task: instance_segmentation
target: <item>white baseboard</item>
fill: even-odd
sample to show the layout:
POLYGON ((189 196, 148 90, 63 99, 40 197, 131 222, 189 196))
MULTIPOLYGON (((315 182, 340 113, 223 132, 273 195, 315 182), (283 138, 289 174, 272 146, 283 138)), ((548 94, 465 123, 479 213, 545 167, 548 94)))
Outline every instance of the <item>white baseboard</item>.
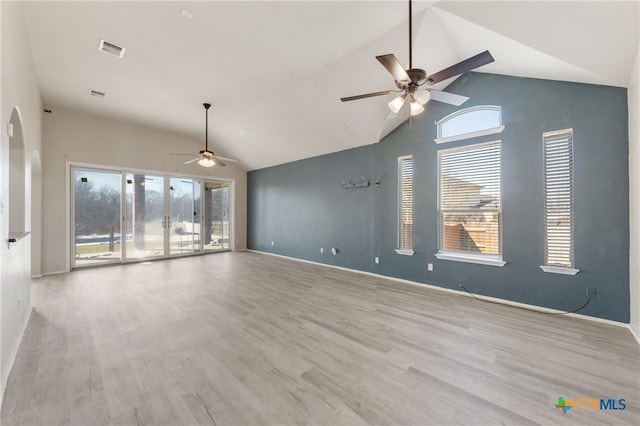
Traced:
POLYGON ((36 275, 31 275, 30 278, 33 279, 42 278, 43 276, 42 274, 38 274, 36 275))
POLYGON ((42 277, 54 275, 64 274, 70 272, 68 271, 62 270, 60 271, 55 271, 43 273, 43 274, 39 276, 42 277))
POLYGON ((24 333, 32 315, 33 311, 33 307, 31 307, 29 314, 26 318, 26 320, 21 327, 20 334, 12 351, 8 359, 6 367, 6 376, 4 375, 5 369, 2 370, 3 377, 1 378, 2 382, 0 394, 0 406, 2 406, 4 396, 8 379, 13 367, 20 347, 24 336, 24 333))
MULTIPOLYGON (((474 297, 464 291, 456 290, 429 284, 412 281, 389 276, 332 265, 266 252, 257 250, 247 249, 247 251, 273 256, 306 263, 372 276, 379 277, 406 284, 429 288, 438 291, 461 295, 468 297, 474 297)), ((474 295, 479 299, 530 310, 545 313, 563 313, 564 311, 527 304, 489 296, 474 295)), ((619 327, 630 328, 630 324, 582 314, 572 313, 566 314, 566 316, 602 323, 619 327)), ((639 343, 638 335, 632 330, 632 333, 639 343)))

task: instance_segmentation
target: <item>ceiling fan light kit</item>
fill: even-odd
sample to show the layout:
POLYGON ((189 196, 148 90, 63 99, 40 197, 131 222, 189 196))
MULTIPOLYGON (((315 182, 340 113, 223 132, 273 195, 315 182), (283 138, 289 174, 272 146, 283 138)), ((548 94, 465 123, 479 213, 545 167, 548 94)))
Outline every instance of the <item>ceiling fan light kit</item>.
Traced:
POLYGON ((410 112, 411 116, 415 116, 421 114, 425 109, 423 105, 422 105, 414 99, 410 104, 410 112))
POLYGON ((212 159, 204 157, 204 158, 199 159, 197 162, 200 166, 205 167, 212 167, 216 165, 216 162, 212 159))
POLYGON ((431 97, 431 92, 427 91, 422 91, 414 93, 413 97, 414 97, 415 101, 422 105, 424 105, 430 101, 431 97))
MULTIPOLYGON (((214 166, 218 166, 222 167, 226 166, 225 161, 230 162, 239 162, 238 160, 216 156, 213 152, 208 150, 208 111, 211 106, 211 103, 203 103, 203 107, 205 108, 205 149, 199 151, 199 156, 183 163, 186 164, 190 164, 196 162, 203 167, 209 168, 214 166)), ((191 155, 189 154, 171 154, 174 155, 191 155)))
POLYGON ((397 114, 404 104, 406 100, 406 95, 399 95, 388 103, 388 106, 391 111, 395 114, 397 114))
POLYGON ((431 100, 447 103, 452 105, 459 106, 466 101, 468 97, 428 88, 432 85, 467 72, 495 61, 488 50, 485 51, 442 70, 430 75, 424 69, 413 68, 412 59, 412 1, 409 0, 409 69, 405 70, 393 53, 375 57, 387 70, 393 77, 398 90, 390 90, 340 98, 342 102, 345 102, 367 98, 387 95, 391 93, 402 92, 387 104, 392 114, 386 117, 391 118, 395 117, 402 109, 408 99, 411 103, 408 112, 408 118, 424 112, 426 104, 431 100))

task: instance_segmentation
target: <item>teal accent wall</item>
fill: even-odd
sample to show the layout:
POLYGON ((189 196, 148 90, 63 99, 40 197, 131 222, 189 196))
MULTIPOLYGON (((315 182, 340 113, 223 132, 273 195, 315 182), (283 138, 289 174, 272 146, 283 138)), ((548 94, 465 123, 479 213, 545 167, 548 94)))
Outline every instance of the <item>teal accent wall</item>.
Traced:
MULTIPOLYGON (((579 313, 622 322, 629 322, 629 238, 627 93, 624 88, 523 78, 481 73, 467 73, 452 83, 446 90, 471 98, 460 108, 430 101, 426 112, 413 119, 413 125, 403 124, 380 143, 249 172, 248 177, 248 248, 455 289, 461 284, 474 293, 555 309, 571 310, 586 302, 585 287, 597 287, 597 296, 579 313), (437 259, 437 150, 497 139, 502 140, 502 251, 506 264, 503 268, 437 259), (574 276, 545 273, 540 269, 544 256, 542 135, 545 131, 574 128, 575 267, 581 271, 574 276), (436 121, 459 109, 476 105, 498 105, 502 107, 504 130, 501 134, 438 145, 433 140, 436 136, 436 121), (414 158, 414 256, 403 256, 395 253, 397 242, 397 157, 409 154, 414 158), (373 183, 367 188, 343 189, 341 180, 357 180, 362 175, 373 183), (427 272, 426 263, 434 263, 434 272, 427 272), (338 249, 338 255, 331 255, 332 246, 338 249), (380 264, 374 264, 374 256, 380 256, 380 264)), ((373 99, 361 102, 384 102, 373 99)))

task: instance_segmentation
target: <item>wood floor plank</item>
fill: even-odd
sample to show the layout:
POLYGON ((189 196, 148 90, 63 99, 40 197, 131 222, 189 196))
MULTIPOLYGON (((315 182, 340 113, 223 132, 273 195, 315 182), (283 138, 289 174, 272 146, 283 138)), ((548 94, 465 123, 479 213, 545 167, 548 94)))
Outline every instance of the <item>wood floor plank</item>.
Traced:
POLYGON ((3 425, 291 425, 596 424, 637 424, 640 417, 640 348, 626 329, 569 317, 540 314, 385 279, 249 252, 220 254, 82 270, 32 281, 33 311, 7 385, 0 418, 3 425), (554 406, 558 398, 626 398, 627 410, 561 413, 554 406))

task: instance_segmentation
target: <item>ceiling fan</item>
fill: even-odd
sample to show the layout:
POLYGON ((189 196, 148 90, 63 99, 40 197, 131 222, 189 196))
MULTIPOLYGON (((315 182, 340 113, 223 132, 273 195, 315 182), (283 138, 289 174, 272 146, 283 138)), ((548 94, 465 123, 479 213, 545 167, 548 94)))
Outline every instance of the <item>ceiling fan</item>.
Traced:
MULTIPOLYGON (((232 162, 236 163, 240 161, 239 160, 217 156, 213 152, 208 150, 208 111, 212 104, 207 103, 203 103, 205 110, 206 119, 205 126, 205 149, 199 151, 198 157, 192 159, 184 162, 184 164, 190 164, 196 162, 203 167, 207 167, 218 166, 222 167, 226 166, 226 162, 232 162)), ((191 154, 172 154, 175 155, 193 155, 191 154)))
POLYGON ((375 57, 387 70, 393 77, 398 90, 388 90, 340 98, 342 102, 345 102, 367 98, 387 95, 393 93, 400 94, 388 103, 390 111, 386 118, 394 118, 409 100, 410 106, 410 116, 418 115, 424 111, 424 106, 430 99, 458 106, 470 98, 463 96, 428 88, 432 85, 495 61, 488 49, 480 53, 442 70, 429 75, 423 69, 413 68, 412 59, 412 1, 409 0, 409 69, 404 69, 394 54, 388 54, 375 57))

